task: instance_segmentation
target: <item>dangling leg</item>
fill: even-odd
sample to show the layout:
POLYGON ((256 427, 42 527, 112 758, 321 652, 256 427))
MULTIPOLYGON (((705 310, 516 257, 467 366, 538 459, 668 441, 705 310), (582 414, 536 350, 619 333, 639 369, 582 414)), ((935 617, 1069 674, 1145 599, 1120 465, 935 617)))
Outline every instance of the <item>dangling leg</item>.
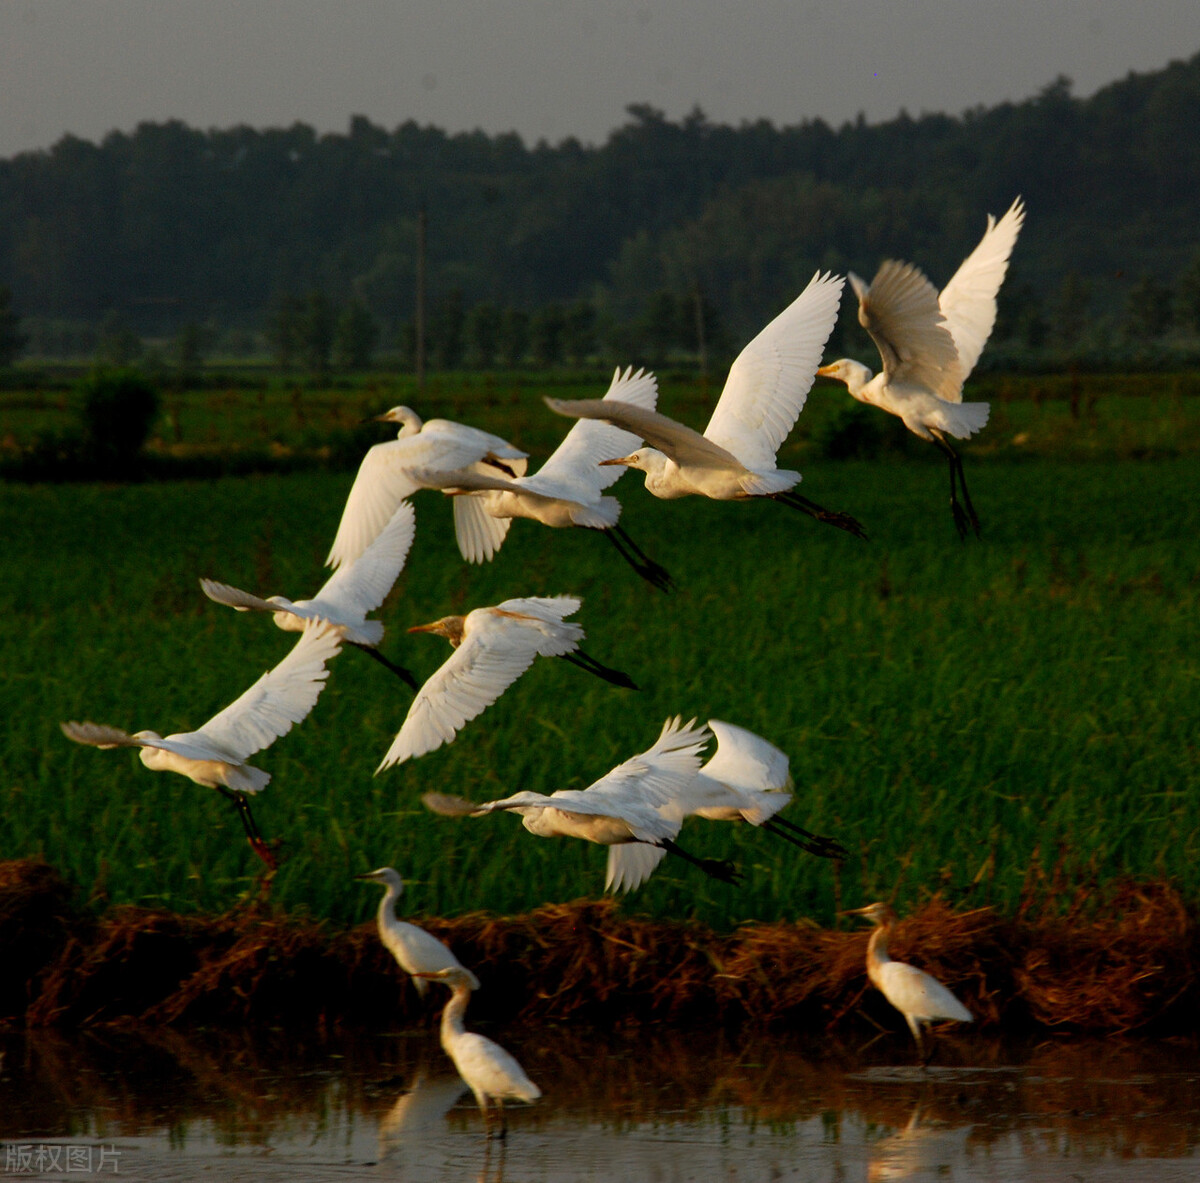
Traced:
POLYGON ((239 814, 249 845, 273 873, 277 869, 278 862, 274 852, 265 842, 253 817, 246 795, 218 784, 217 788, 220 793, 233 803, 239 814))
POLYGON ((834 839, 816 835, 779 816, 775 816, 764 821, 762 827, 817 857, 843 860, 847 857, 847 851, 841 843, 834 839))
POLYGON ((966 495, 965 480, 962 476, 961 461, 957 453, 940 432, 934 428, 930 428, 931 438, 947 458, 949 465, 951 507, 956 529, 961 539, 965 539, 969 528, 973 527, 978 537, 980 533, 979 524, 972 505, 969 516, 958 500, 957 487, 962 480, 964 497, 970 507, 970 500, 966 495))
POLYGON ((414 690, 418 690, 419 686, 413 674, 405 668, 394 664, 380 653, 377 649, 371 646, 356 643, 352 643, 355 647, 389 670, 404 681, 414 690))
POLYGON ((663 839, 655 844, 701 869, 706 875, 731 885, 738 886, 742 877, 736 866, 731 861, 699 858, 685 851, 670 839, 663 839))
POLYGON ((603 665, 581 650, 559 655, 566 661, 614 685, 635 690, 640 689, 626 674, 603 665))
POLYGON ((668 572, 658 564, 647 557, 620 526, 614 526, 602 531, 625 561, 644 579, 663 592, 670 592, 673 582, 668 572))
POLYGON ((805 513, 816 520, 836 527, 851 533, 861 539, 867 539, 866 532, 859 522, 849 514, 827 510, 799 494, 789 490, 781 493, 769 494, 772 499, 805 513))

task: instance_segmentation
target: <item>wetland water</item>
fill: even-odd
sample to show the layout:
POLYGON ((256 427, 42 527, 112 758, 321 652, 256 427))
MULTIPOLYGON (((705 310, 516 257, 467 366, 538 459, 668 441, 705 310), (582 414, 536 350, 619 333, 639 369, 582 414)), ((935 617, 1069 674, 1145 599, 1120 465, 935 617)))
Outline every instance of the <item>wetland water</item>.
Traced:
POLYGON ((925 1072, 913 1066, 909 1042, 889 1036, 864 1049, 772 1037, 665 1031, 493 1030, 546 1092, 538 1105, 511 1109, 507 1142, 487 1144, 474 1102, 440 1051, 435 1029, 312 1039, 281 1031, 253 1039, 224 1033, 114 1032, 69 1038, 48 1031, 0 1036, 0 1178, 80 1179, 94 1174, 136 1180, 392 1180, 438 1183, 457 1180, 576 1181, 870 1180, 1200 1181, 1200 1060, 1194 1046, 1130 1041, 1045 1042, 1015 1049, 970 1036, 943 1039, 936 1064, 925 1072))

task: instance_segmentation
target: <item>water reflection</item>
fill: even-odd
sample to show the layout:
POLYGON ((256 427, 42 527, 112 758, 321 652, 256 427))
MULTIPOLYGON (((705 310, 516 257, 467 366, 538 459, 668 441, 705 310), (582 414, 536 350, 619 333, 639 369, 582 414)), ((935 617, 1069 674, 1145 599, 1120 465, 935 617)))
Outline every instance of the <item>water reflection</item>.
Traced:
POLYGON ((371 1037, 305 1038, 278 1031, 259 1038, 236 1034, 112 1031, 70 1039, 48 1031, 0 1036, 0 1149, 9 1175, 77 1179, 80 1171, 19 1170, 40 1146, 42 1167, 71 1147, 106 1148, 105 1171, 127 1179, 343 1179, 560 1181, 729 1179, 966 1180, 1152 1180, 1200 1178, 1200 1079, 1194 1047, 1124 1043, 1051 1043, 1017 1049, 976 1041, 946 1041, 944 1062, 925 1071, 912 1066, 903 1042, 861 1053, 834 1043, 814 1044, 784 1038, 551 1030, 522 1043, 519 1030, 505 1029, 502 1037, 547 1093, 535 1106, 511 1108, 507 1144, 486 1141, 478 1110, 429 1029, 371 1037))

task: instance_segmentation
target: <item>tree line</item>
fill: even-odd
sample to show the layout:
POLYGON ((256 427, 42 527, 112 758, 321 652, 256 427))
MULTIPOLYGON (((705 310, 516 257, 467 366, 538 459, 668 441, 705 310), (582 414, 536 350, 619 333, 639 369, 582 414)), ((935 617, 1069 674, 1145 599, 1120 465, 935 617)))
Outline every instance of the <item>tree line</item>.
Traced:
POLYGON ((148 337, 166 342, 181 366, 212 352, 269 351, 281 365, 361 367, 383 350, 402 360, 416 350, 418 221, 427 216, 425 343, 434 365, 561 364, 614 355, 654 362, 675 353, 719 356, 748 337, 796 294, 819 267, 871 275, 882 257, 911 258, 941 285, 980 237, 986 212, 1000 214, 1019 192, 1031 211, 1006 286, 997 340, 1081 348, 1200 331, 1200 54, 1150 74, 1132 74, 1083 100, 1060 78, 1026 101, 952 115, 900 115, 886 122, 714 125, 698 109, 677 122, 642 104, 602 145, 525 143, 517 135, 451 134, 407 121, 390 131, 356 116, 345 134, 318 135, 310 128, 197 130, 175 121, 112 133, 96 144, 67 135, 50 149, 0 161, 0 279, 32 353, 110 351, 120 360, 148 337))

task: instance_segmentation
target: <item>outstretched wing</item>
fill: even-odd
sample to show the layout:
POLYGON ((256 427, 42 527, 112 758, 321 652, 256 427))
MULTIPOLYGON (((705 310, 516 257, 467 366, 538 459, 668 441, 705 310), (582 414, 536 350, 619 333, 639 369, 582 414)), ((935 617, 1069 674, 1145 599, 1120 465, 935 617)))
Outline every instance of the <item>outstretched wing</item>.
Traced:
POLYGON ((368 613, 379 607, 390 591, 403 568, 415 534, 415 512, 411 503, 401 501, 388 524, 352 564, 342 564, 312 599, 314 606, 328 605, 343 619, 362 621, 368 613))
POLYGON ((588 787, 584 792, 620 800, 627 800, 655 807, 672 806, 700 769, 700 751, 712 735, 705 726, 696 727, 694 719, 686 724, 677 716, 667 720, 655 744, 649 749, 625 761, 588 787))
POLYGON ((987 229, 978 245, 962 264, 939 295, 939 306, 956 347, 960 371, 960 384, 972 372, 993 328, 997 311, 997 296, 1006 274, 1011 254, 1025 217, 1025 208, 1019 196, 998 223, 989 213, 987 229))
POLYGON ((66 737, 78 743, 105 749, 121 747, 135 747, 152 746, 119 728, 97 724, 87 721, 82 722, 71 721, 60 723, 60 727, 66 737))
POLYGON ((539 654, 551 655, 575 649, 577 642, 557 641, 546 635, 543 618, 531 618, 509 605, 537 602, 514 600, 493 608, 477 609, 467 616, 463 642, 418 691, 401 728, 376 771, 427 753, 453 740, 460 729, 490 706, 528 669, 539 654))
MULTIPOLYGON (((588 400, 563 400, 546 398, 545 402, 555 413, 580 419, 605 421, 626 431, 636 441, 640 438, 680 465, 724 469, 740 461, 724 448, 692 429, 656 411, 615 400, 602 399, 588 400)), ((636 449, 636 443, 627 451, 611 458, 616 459, 636 449)))
POLYGON ((608 846, 605 891, 628 892, 640 886, 651 876, 667 853, 666 848, 640 842, 634 842, 608 846))
POLYGON ((239 611, 258 611, 275 612, 281 610, 281 606, 246 591, 206 578, 201 578, 199 582, 203 593, 211 600, 239 611))
MULTIPOLYGON (((625 472, 620 466, 600 466, 600 461, 622 458, 640 446, 641 437, 608 422, 593 419, 578 421, 569 431, 561 444, 534 476, 526 479, 529 487, 536 488, 540 480, 587 491, 579 500, 593 501, 625 472)), ((658 398, 654 374, 638 370, 635 374, 630 366, 622 373, 618 368, 602 401, 618 401, 652 411, 658 398)))
POLYGON ((298 641, 282 661, 264 674, 236 700, 194 732, 166 737, 178 743, 196 742, 226 753, 239 761, 268 746, 307 716, 315 704, 328 676, 326 665, 340 651, 341 639, 339 631, 317 621, 307 626, 298 641))
POLYGON ((869 288, 856 275, 850 274, 850 281, 859 299, 859 320, 879 349, 884 370, 890 382, 921 387, 948 401, 958 401, 960 397, 959 363, 953 338, 944 324, 935 289, 924 274, 912 264, 889 260, 882 264, 869 288))
POLYGON ((722 394, 703 435, 735 456, 746 467, 756 472, 775 469, 777 450, 794 425, 812 385, 827 340, 837 318, 844 278, 817 272, 802 293, 745 346, 731 366, 722 394))

